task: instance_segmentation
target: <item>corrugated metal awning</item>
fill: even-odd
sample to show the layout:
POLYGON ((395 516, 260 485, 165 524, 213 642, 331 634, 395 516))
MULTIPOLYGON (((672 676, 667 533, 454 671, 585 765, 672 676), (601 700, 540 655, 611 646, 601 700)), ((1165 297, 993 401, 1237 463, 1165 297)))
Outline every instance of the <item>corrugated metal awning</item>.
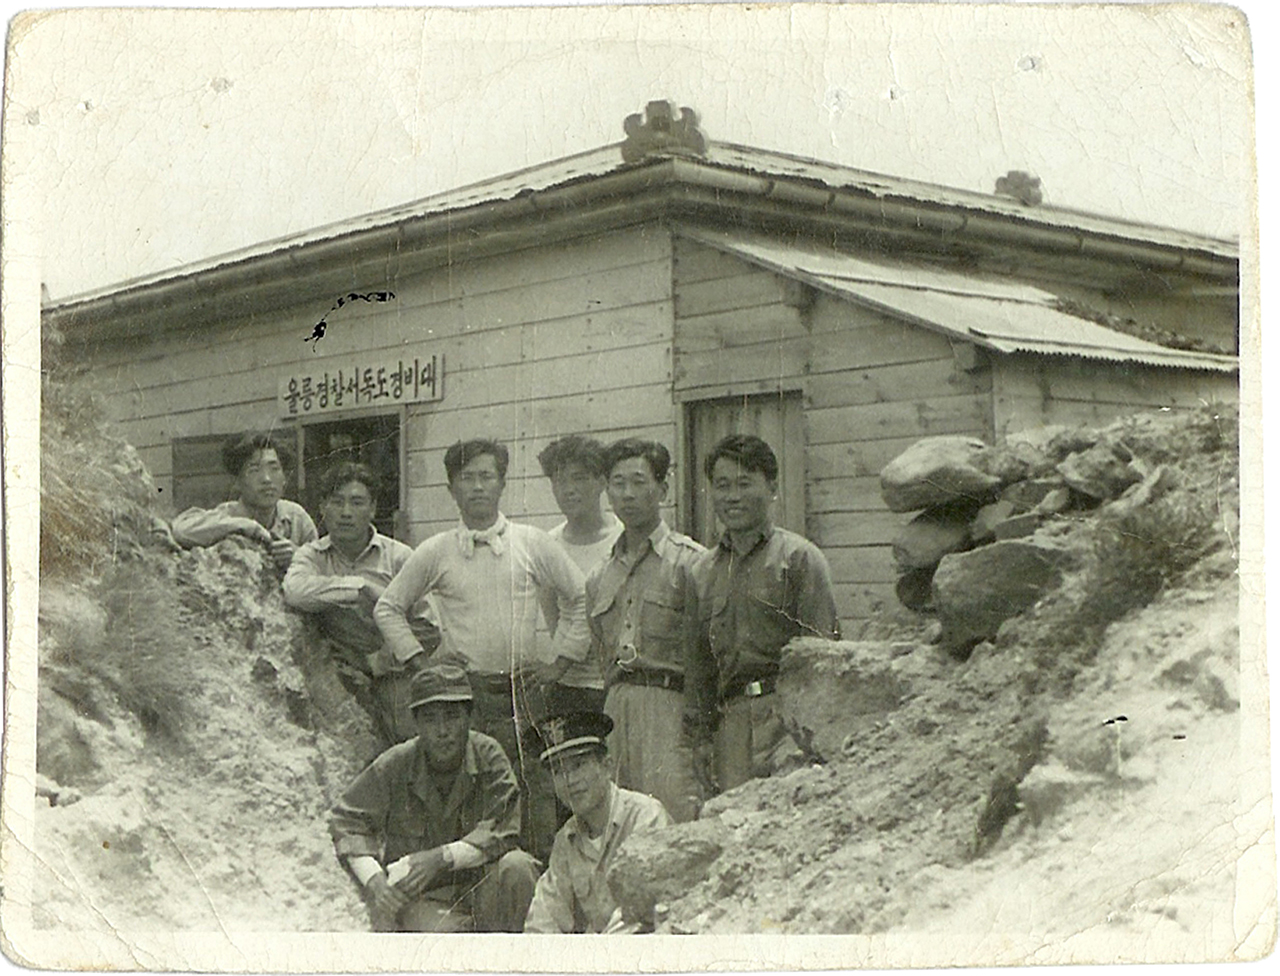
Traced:
POLYGON ((1173 349, 1118 331, 1061 310, 1057 296, 1033 286, 970 273, 887 259, 873 261, 813 245, 783 242, 755 234, 681 228, 682 235, 833 294, 999 352, 1047 354, 1234 373, 1239 366, 1236 356, 1173 349))

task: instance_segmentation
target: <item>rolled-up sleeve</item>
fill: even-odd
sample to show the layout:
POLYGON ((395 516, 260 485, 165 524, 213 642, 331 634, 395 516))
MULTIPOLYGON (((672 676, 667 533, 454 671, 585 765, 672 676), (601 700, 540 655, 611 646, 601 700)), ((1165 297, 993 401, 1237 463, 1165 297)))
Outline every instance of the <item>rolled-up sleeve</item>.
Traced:
POLYGON ((358 855, 368 855, 380 859, 383 853, 384 831, 390 804, 390 790, 383 764, 376 761, 361 772, 344 792, 330 813, 329 826, 336 853, 340 858, 358 855))
POLYGON ((816 546, 810 545, 797 551, 794 561, 794 567, 798 578, 797 619, 806 632, 829 639, 839 639, 839 620, 834 597, 829 564, 824 554, 816 546))
POLYGON ((355 606, 359 601, 359 595, 365 581, 361 576, 347 576, 327 575, 319 551, 309 544, 303 546, 296 552, 282 583, 282 591, 285 603, 296 609, 307 612, 317 612, 336 606, 355 606))
POLYGON ((424 650, 409 622, 409 615, 421 599, 435 584, 439 575, 439 562, 433 540, 428 540, 416 548, 389 584, 374 608, 373 615, 378 628, 396 660, 402 663, 424 650))
POLYGON ((222 539, 240 530, 247 519, 239 518, 220 508, 206 510, 196 507, 185 509, 174 518, 171 525, 173 536, 178 543, 186 548, 211 546, 222 539))

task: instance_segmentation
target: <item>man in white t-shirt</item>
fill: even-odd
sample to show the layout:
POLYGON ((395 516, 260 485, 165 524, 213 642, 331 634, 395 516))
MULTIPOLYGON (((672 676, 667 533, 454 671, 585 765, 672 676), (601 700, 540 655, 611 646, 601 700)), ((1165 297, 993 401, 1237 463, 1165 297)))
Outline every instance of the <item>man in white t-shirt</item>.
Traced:
MULTIPOLYGON (((578 435, 570 435, 554 441, 537 455, 543 472, 550 481, 554 497, 565 521, 551 530, 549 535, 560 544, 585 576, 608 557, 623 528, 621 521, 612 513, 603 509, 601 502, 606 482, 604 447, 598 440, 578 435)), ((592 655, 585 661, 573 663, 546 691, 545 711, 549 714, 603 710, 605 694, 603 676, 598 659, 592 655)), ((555 630, 555 621, 548 621, 548 628, 555 630)))

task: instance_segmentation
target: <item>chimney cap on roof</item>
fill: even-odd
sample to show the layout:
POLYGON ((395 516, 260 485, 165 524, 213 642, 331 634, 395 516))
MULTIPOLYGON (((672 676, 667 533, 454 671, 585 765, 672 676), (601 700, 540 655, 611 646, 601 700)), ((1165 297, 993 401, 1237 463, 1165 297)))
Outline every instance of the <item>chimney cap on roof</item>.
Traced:
POLYGON ((690 107, 681 107, 677 118, 675 104, 668 100, 654 100, 647 104, 643 118, 639 112, 626 116, 623 125, 626 136, 621 148, 624 162, 631 163, 653 156, 679 155, 704 157, 706 153, 706 140, 698 125, 698 114, 690 107))
POLYGON ((1010 197, 1027 206, 1036 206, 1043 202, 1044 197, 1039 177, 1026 171, 1011 170, 1005 175, 997 178, 994 191, 995 195, 1010 197))

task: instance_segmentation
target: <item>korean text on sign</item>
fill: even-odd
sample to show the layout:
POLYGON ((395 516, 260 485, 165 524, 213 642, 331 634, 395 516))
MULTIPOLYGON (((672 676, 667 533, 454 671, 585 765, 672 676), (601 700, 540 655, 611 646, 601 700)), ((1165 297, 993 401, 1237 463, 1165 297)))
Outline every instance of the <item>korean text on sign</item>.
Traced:
POLYGON ((416 357, 411 361, 398 360, 393 364, 346 367, 304 375, 291 375, 279 380, 278 396, 281 414, 285 416, 303 416, 320 412, 376 405, 387 405, 440 400, 443 394, 443 356, 433 355, 429 358, 416 357))

